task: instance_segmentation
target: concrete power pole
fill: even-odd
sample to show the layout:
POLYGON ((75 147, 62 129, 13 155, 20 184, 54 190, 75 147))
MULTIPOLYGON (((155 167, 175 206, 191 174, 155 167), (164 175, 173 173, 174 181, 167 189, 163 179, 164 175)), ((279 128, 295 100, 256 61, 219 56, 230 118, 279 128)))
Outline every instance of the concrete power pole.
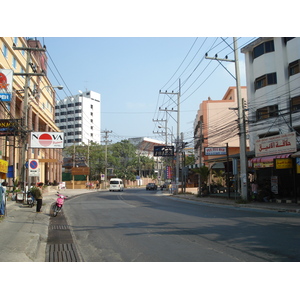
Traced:
POLYGON ((176 193, 178 193, 179 178, 179 174, 180 154, 180 150, 179 152, 180 146, 180 103, 181 87, 181 83, 179 78, 179 91, 176 93, 172 91, 173 92, 166 92, 168 91, 163 92, 159 91, 160 94, 173 95, 177 95, 177 110, 167 110, 165 111, 170 111, 177 112, 177 130, 176 149, 176 170, 175 179, 176 189, 176 193))
POLYGON ((205 58, 210 59, 217 60, 229 73, 236 81, 236 82, 238 109, 239 134, 240 150, 240 172, 241 194, 241 198, 247 201, 248 195, 248 173, 247 166, 246 143, 246 127, 245 122, 244 105, 243 100, 241 96, 240 73, 239 68, 239 62, 238 53, 237 40, 234 36, 233 40, 234 60, 230 60, 226 57, 225 59, 221 59, 216 56, 214 57, 207 57, 207 53, 205 58), (235 62, 235 72, 236 76, 234 77, 219 61, 235 62))
POLYGON ((45 76, 45 74, 43 73, 29 73, 29 69, 31 60, 31 52, 34 51, 44 52, 47 50, 44 48, 39 48, 21 47, 17 47, 13 45, 12 49, 17 50, 25 50, 27 53, 26 64, 26 68, 25 73, 14 73, 14 76, 25 76, 24 97, 23 101, 24 101, 23 107, 24 115, 24 124, 25 132, 23 144, 21 150, 21 162, 20 160, 21 167, 19 175, 22 180, 24 189, 25 191, 26 181, 26 173, 25 166, 26 158, 26 154, 28 143, 28 91, 30 87, 30 80, 31 76, 45 76))
POLYGON ((107 184, 107 148, 108 142, 113 142, 110 140, 108 140, 108 134, 111 133, 112 133, 112 131, 104 130, 106 131, 101 132, 105 134, 104 138, 105 146, 105 173, 104 188, 106 188, 107 184))

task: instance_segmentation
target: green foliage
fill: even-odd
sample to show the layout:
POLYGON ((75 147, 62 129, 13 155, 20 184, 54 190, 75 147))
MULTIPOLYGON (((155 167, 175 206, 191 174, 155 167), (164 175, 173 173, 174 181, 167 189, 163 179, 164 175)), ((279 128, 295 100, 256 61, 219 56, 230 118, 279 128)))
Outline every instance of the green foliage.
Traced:
POLYGON ((204 165, 199 168, 194 170, 196 174, 197 173, 200 174, 201 180, 203 183, 207 184, 210 172, 211 172, 211 169, 204 165))

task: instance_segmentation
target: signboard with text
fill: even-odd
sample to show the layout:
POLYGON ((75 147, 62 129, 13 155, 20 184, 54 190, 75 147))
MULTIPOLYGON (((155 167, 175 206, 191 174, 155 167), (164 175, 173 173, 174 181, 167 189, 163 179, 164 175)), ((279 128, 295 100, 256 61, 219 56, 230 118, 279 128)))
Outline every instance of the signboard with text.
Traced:
POLYGON ((29 174, 28 174, 29 176, 38 177, 40 176, 40 174, 39 161, 36 159, 29 159, 28 162, 28 168, 29 174))
POLYGON ((154 156, 174 156, 174 146, 154 146, 154 156))
POLYGON ((13 75, 13 71, 9 69, 0 69, 0 100, 4 102, 9 102, 11 101, 12 87, 13 75))
POLYGON ((268 156, 286 153, 290 153, 295 152, 297 151, 296 138, 296 133, 294 132, 290 132, 290 133, 279 135, 269 137, 257 140, 256 139, 255 146, 255 156, 257 157, 264 156, 268 156))
POLYGON ((205 147, 204 150, 205 155, 209 156, 210 155, 225 155, 227 154, 226 147, 205 147))
POLYGON ((62 132, 31 132, 31 140, 30 147, 33 148, 63 148, 64 146, 64 133, 62 132))

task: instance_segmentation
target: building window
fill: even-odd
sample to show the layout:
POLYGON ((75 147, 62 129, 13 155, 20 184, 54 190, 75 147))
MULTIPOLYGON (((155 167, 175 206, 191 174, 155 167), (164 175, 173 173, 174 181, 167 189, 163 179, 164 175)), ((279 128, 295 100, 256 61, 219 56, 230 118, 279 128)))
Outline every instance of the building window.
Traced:
POLYGON ((74 118, 68 118, 68 122, 70 122, 74 121, 74 118))
POLYGON ((66 122, 66 119, 60 119, 60 122, 66 122))
POLYGON ((273 106, 268 106, 258 109, 257 109, 256 113, 256 117, 257 121, 274 117, 278 116, 278 105, 271 105, 273 106))
POLYGON ((81 121, 82 118, 80 117, 75 117, 76 122, 77 121, 81 121))
POLYGON ((74 128, 74 125, 68 125, 68 129, 73 128, 74 128))
POLYGON ((82 127, 81 124, 75 124, 75 128, 81 128, 82 127))
POLYGON ((300 72, 299 67, 299 60, 297 60, 289 64, 289 68, 288 66, 289 72, 289 76, 290 76, 294 75, 300 72))
POLYGON ((13 57, 12 60, 12 66, 15 70, 17 67, 17 61, 15 57, 13 57))
POLYGON ((255 47, 254 46, 253 53, 253 59, 254 59, 266 53, 272 52, 275 51, 274 45, 274 41, 272 40, 263 43, 255 47))
POLYGON ((2 49, 4 57, 7 58, 8 56, 8 50, 5 44, 3 44, 3 48, 2 49))
POLYGON ((299 112, 300 110, 300 96, 295 97, 291 98, 291 111, 292 113, 297 112, 299 112))
POLYGON ((270 74, 266 74, 260 77, 255 79, 255 90, 259 89, 268 85, 278 84, 277 83, 277 78, 276 73, 268 73, 270 74))
POLYGON ((74 103, 71 103, 66 106, 70 107, 74 107, 74 103))
POLYGON ((68 106, 64 104, 65 105, 61 105, 60 108, 66 108, 68 106))

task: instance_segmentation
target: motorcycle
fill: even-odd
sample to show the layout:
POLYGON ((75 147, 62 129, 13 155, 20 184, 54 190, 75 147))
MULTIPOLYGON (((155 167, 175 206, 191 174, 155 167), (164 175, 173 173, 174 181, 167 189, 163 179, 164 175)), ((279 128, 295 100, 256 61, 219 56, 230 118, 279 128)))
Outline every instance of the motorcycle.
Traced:
POLYGON ((69 196, 64 196, 61 194, 56 194, 58 195, 58 199, 57 197, 56 202, 53 209, 53 216, 56 217, 57 215, 61 210, 63 206, 64 202, 64 200, 69 196))
POLYGON ((32 192, 27 192, 26 198, 27 204, 31 207, 33 207, 35 203, 35 199, 31 193, 32 192))

